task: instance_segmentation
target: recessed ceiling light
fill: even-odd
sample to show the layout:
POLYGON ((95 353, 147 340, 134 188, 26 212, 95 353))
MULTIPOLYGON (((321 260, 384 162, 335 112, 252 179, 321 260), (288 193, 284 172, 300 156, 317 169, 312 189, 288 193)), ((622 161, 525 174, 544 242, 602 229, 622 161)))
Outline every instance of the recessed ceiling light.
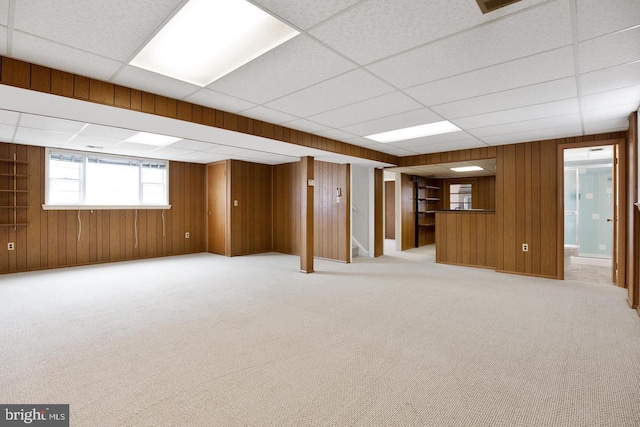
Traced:
POLYGON ((245 0, 190 0, 149 42, 130 63, 134 66, 200 86, 205 86, 294 37, 298 32, 245 0))
POLYGON ((453 171, 458 172, 463 172, 480 171, 484 169, 478 166, 464 166, 466 167, 461 167, 449 168, 453 171))
POLYGON ((442 121, 433 123, 395 130, 366 136, 366 138, 383 143, 387 143, 413 139, 417 138, 461 131, 462 130, 449 121, 442 121))
POLYGON ((158 146, 165 146, 176 142, 182 139, 163 135, 154 134, 142 132, 140 132, 123 141, 128 142, 147 145, 158 146))

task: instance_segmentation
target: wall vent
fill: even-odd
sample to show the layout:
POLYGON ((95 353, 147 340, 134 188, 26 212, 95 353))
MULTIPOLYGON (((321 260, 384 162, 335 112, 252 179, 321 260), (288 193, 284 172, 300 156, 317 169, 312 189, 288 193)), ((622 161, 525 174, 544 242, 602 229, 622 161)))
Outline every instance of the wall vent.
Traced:
POLYGON ((480 8, 483 14, 485 14, 493 11, 508 5, 518 2, 522 0, 476 0, 478 5, 480 8))

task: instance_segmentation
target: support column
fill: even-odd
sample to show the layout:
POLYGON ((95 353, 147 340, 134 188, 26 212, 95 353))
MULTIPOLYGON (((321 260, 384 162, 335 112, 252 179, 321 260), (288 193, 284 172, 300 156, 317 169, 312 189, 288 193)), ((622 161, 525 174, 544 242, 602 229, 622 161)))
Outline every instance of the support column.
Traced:
POLYGON ((314 157, 301 157, 300 180, 301 178, 301 231, 300 254, 300 271, 304 273, 312 273, 314 270, 314 178, 314 157))

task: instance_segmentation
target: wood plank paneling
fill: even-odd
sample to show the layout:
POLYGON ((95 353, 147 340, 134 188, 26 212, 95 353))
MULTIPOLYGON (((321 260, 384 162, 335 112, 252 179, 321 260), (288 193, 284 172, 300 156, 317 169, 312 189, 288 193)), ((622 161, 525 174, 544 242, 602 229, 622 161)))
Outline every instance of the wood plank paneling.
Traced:
POLYGON ((300 255, 300 248, 301 230, 300 226, 301 204, 301 191, 300 162, 283 164, 274 166, 273 171, 273 250, 278 252, 297 255, 300 255))
POLYGON ((272 250, 272 167, 268 165, 232 160, 230 164, 230 178, 231 192, 230 196, 231 210, 230 224, 231 234, 231 256, 243 255, 267 252, 272 250))
POLYGON ((314 158, 306 156, 300 159, 300 172, 299 176, 300 198, 300 265, 300 271, 306 273, 312 273, 314 270, 315 225, 317 221, 315 211, 317 208, 314 195, 315 187, 310 184, 317 176, 314 158))
POLYGON ((205 196, 204 185, 205 165, 170 162, 170 181, 183 182, 180 187, 172 188, 173 192, 183 193, 179 199, 170 195, 174 203, 171 211, 181 211, 189 215, 189 226, 192 233, 189 247, 184 246, 184 223, 179 223, 180 217, 172 224, 167 223, 167 233, 174 229, 183 234, 182 245, 157 246, 163 241, 160 210, 138 210, 138 248, 135 248, 135 210, 118 210, 44 211, 41 206, 44 201, 44 187, 45 149, 40 147, 0 143, 0 158, 15 153, 28 163, 25 170, 29 178, 24 178, 28 191, 24 196, 28 208, 24 210, 24 220, 29 224, 15 231, 9 227, 0 228, 0 239, 6 243, 11 241, 16 244, 16 251, 0 251, 0 273, 23 271, 159 256, 199 252, 204 251, 204 210, 205 196), (179 178, 178 174, 190 176, 190 180, 179 178))
POLYGON ((497 215, 492 212, 445 211, 438 211, 436 215, 436 226, 435 230, 436 240, 436 262, 441 263, 490 268, 495 268, 495 261, 493 249, 493 244, 497 215))
POLYGON ((415 196, 414 183, 411 175, 404 174, 400 174, 401 208, 401 249, 404 250, 416 247, 415 246, 415 204, 414 200, 415 196))

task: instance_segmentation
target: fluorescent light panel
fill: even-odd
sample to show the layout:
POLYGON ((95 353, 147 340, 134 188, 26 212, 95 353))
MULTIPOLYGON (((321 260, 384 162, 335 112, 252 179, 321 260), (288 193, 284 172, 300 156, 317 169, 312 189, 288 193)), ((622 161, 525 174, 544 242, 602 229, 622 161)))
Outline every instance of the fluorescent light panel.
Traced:
POLYGON ((158 33, 139 53, 130 63, 134 66, 204 87, 225 75, 294 37, 298 32, 245 0, 190 0, 158 33))
POLYGON ((163 135, 153 134, 144 132, 140 132, 123 141, 128 142, 147 145, 158 146, 166 146, 181 140, 183 138, 177 138, 163 135))
POLYGON ((458 172, 463 172, 480 171, 484 169, 478 166, 466 166, 464 167, 459 167, 449 168, 453 171, 458 172))
POLYGON ((449 121, 441 121, 422 125, 385 132, 366 136, 366 138, 383 143, 387 143, 412 139, 460 131, 462 130, 449 121))

